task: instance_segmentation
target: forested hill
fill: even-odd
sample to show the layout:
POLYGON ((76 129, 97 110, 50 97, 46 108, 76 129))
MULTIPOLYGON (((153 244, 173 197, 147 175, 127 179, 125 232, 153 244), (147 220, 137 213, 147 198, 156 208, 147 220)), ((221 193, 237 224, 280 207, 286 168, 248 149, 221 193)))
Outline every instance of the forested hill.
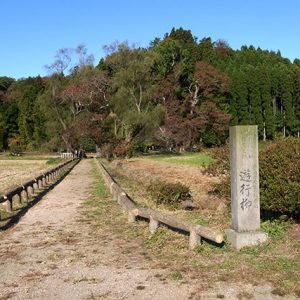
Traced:
POLYGON ((11 153, 29 150, 56 151, 80 149, 93 150, 96 144, 105 156, 129 154, 137 150, 143 151, 147 146, 154 146, 163 149, 196 149, 202 146, 211 146, 223 144, 228 137, 228 126, 233 125, 258 124, 259 138, 272 140, 281 136, 299 136, 300 128, 300 60, 296 59, 293 63, 282 57, 280 53, 247 46, 235 51, 223 40, 212 41, 209 37, 199 40, 188 30, 173 28, 163 39, 155 38, 147 48, 138 48, 125 42, 104 46, 106 55, 95 68, 92 63, 92 55, 88 55, 85 47, 81 44, 75 49, 60 49, 57 53, 54 62, 48 66, 51 73, 48 77, 31 77, 18 80, 6 77, 0 77, 0 150, 10 149, 11 153), (70 60, 77 54, 76 62, 70 60))

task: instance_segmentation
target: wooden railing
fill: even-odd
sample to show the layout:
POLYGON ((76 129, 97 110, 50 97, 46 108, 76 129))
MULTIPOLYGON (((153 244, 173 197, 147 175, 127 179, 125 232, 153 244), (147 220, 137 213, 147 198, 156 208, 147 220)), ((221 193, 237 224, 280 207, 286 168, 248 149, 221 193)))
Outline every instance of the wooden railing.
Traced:
MULTIPOLYGON (((22 200, 27 200, 30 195, 33 195, 36 190, 41 190, 43 186, 45 186, 48 182, 52 181, 63 171, 71 165, 74 161, 79 159, 72 159, 50 170, 43 174, 38 176, 32 180, 31 180, 20 186, 11 190, 0 197, 0 203, 6 202, 6 212, 13 212, 13 203, 19 206, 22 202, 22 200)), ((1 219, 1 213, 0 215, 0 221, 1 219)))
POLYGON ((75 153, 69 152, 64 152, 62 153, 61 154, 61 158, 75 158, 76 157, 75 153))
POLYGON ((130 199, 122 188, 118 186, 118 185, 109 174, 101 163, 95 158, 96 164, 102 175, 106 184, 110 190, 113 197, 123 207, 124 211, 128 212, 128 222, 134 222, 137 216, 144 218, 149 219, 149 229, 151 233, 154 233, 158 227, 160 223, 164 224, 172 228, 178 229, 190 233, 189 246, 190 249, 194 249, 197 245, 201 244, 201 237, 212 241, 219 244, 223 242, 223 235, 221 232, 211 228, 195 224, 185 221, 181 220, 170 215, 147 208, 137 207, 130 199))

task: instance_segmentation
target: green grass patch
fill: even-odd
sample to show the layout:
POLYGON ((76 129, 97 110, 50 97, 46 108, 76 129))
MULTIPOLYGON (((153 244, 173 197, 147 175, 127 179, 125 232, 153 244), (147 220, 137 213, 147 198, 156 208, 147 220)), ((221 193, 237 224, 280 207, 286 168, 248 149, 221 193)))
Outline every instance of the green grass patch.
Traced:
POLYGON ((193 166, 206 166, 215 161, 213 158, 203 153, 191 153, 187 154, 171 154, 155 155, 145 156, 142 158, 157 161, 161 161, 171 163, 193 166))
POLYGON ((46 164, 51 164, 49 165, 56 164, 61 164, 63 162, 62 158, 58 157, 56 158, 49 158, 46 162, 46 164))
POLYGON ((167 275, 167 278, 175 280, 181 280, 183 279, 183 275, 181 273, 175 272, 177 273, 174 273, 167 275))
POLYGON ((262 223, 261 226, 261 230, 267 232, 269 237, 273 239, 280 239, 284 236, 285 232, 288 228, 288 224, 287 222, 275 219, 276 220, 268 220, 262 223))

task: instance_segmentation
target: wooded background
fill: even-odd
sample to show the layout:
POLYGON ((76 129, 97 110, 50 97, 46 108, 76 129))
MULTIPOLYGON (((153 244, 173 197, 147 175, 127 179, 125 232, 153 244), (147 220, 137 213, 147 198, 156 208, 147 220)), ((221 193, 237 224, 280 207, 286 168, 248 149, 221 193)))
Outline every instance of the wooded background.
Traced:
POLYGON ((229 125, 258 125, 260 140, 275 140, 281 137, 300 135, 300 59, 295 59, 293 63, 288 59, 282 57, 280 53, 242 45, 241 50, 232 50, 225 40, 212 41, 210 37, 199 40, 188 30, 173 28, 170 33, 166 33, 163 39, 155 38, 147 48, 139 48, 126 42, 117 42, 104 46, 106 56, 94 67, 93 62, 93 55, 88 53, 84 45, 80 45, 74 49, 68 48, 59 49, 52 64, 46 66, 49 71, 49 76, 24 78, 17 80, 7 77, 0 77, 0 150, 9 150, 14 153, 29 150, 38 150, 51 152, 84 148, 88 151, 94 151, 96 145, 104 156, 123 156, 152 147, 170 151, 191 150, 220 145, 227 141, 229 125))

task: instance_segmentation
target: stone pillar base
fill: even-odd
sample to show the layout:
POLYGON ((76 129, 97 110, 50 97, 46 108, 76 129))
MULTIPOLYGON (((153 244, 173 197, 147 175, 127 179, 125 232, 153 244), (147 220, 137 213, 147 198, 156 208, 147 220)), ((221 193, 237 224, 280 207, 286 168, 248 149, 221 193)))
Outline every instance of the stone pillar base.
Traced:
POLYGON ((225 232, 228 241, 237 249, 241 249, 242 247, 249 246, 253 246, 258 245, 266 241, 268 237, 268 234, 264 232, 260 231, 242 232, 236 232, 235 230, 231 229, 226 229, 225 232))

